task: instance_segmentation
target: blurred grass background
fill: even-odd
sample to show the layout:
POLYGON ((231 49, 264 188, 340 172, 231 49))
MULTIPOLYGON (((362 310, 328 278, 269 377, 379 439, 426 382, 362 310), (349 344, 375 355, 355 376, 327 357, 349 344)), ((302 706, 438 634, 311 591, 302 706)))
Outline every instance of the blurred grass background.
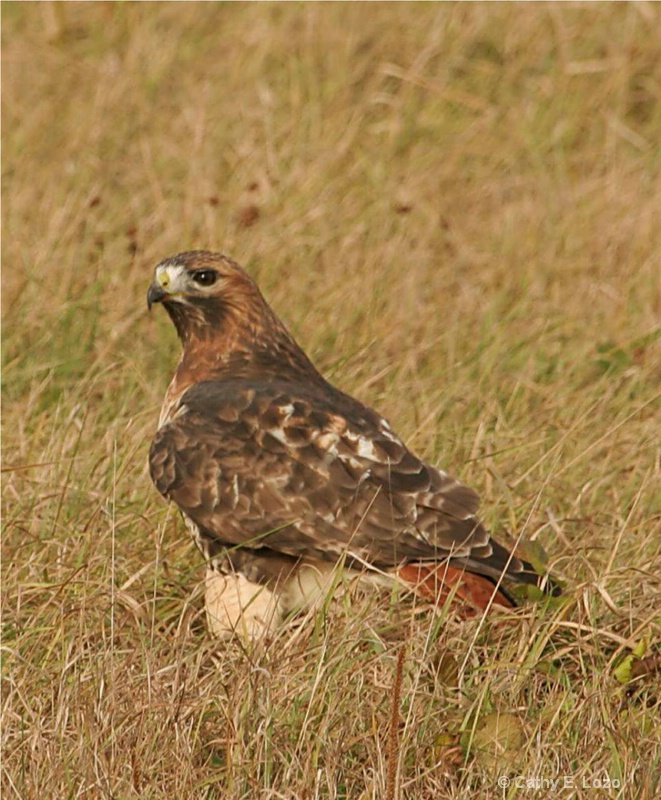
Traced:
POLYGON ((613 687, 612 666, 642 637, 659 646, 661 581, 661 323, 661 11, 655 4, 461 4, 7 3, 2 4, 3 708, 3 797, 382 798, 389 761, 398 760, 398 798, 504 796, 494 782, 515 750, 517 774, 575 775, 580 797, 582 778, 608 774, 622 783, 607 796, 652 798, 659 789, 658 684, 631 698, 613 687), (505 539, 509 530, 542 542, 574 601, 558 614, 531 608, 509 632, 489 622, 461 623, 381 596, 338 601, 258 654, 215 645, 205 635, 198 588, 202 565, 175 514, 160 501, 147 476, 146 456, 163 394, 178 357, 178 342, 165 314, 146 315, 145 293, 157 261, 189 248, 219 249, 244 264, 315 362, 333 382, 381 410, 413 448, 481 491, 484 520, 505 539), (467 738, 491 712, 515 718, 520 737, 493 762, 467 738), (386 743, 397 651, 406 639, 399 748, 393 753, 386 743))

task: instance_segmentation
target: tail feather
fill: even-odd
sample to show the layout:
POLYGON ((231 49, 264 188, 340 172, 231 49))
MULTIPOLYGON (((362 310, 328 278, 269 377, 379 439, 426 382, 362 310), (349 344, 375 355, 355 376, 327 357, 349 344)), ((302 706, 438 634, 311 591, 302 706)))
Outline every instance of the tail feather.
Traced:
MULTIPOLYGON (((413 586, 417 594, 432 601, 437 605, 442 605, 452 598, 456 610, 461 616, 470 617, 488 610, 493 606, 509 609, 516 607, 517 603, 504 584, 498 585, 498 581, 493 577, 470 571, 463 565, 457 566, 446 563, 435 564, 425 563, 407 563, 399 569, 398 575, 401 580, 413 586)), ((507 582, 540 586, 542 579, 527 562, 519 561, 523 569, 514 574, 505 572, 507 582)), ((549 579, 545 587, 547 593, 554 595, 559 594, 559 588, 549 579)))

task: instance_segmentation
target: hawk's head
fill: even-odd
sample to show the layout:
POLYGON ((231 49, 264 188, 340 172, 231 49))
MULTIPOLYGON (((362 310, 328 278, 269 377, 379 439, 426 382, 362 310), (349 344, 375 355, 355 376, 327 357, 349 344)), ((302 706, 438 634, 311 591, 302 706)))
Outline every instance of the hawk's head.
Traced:
POLYGON ((267 304, 254 281, 239 265, 222 254, 205 251, 188 251, 164 260, 157 265, 154 280, 148 290, 147 301, 149 309, 155 303, 162 303, 172 320, 184 347, 184 360, 189 362, 201 359, 219 368, 232 369, 243 374, 264 374, 269 371, 279 375, 293 370, 302 371, 309 377, 318 373, 267 304))
POLYGON ((181 339, 185 342, 192 336, 205 338, 227 322, 230 317, 247 319, 255 306, 261 307, 266 305, 256 285, 240 266, 222 254, 205 251, 188 251, 164 260, 156 266, 155 278, 148 291, 147 300, 149 309, 155 303, 162 303, 173 321, 181 339))

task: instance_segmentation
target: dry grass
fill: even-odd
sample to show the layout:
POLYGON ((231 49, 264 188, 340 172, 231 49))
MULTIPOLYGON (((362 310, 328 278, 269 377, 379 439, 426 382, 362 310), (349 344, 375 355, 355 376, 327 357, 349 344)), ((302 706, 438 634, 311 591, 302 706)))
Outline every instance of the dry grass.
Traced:
POLYGON ((646 635, 654 648, 661 642, 660 336, 661 8, 651 4, 464 5, 3 4, 3 283, 2 796, 25 798, 385 798, 390 743, 397 741, 397 798, 550 796, 551 791, 497 787, 497 775, 574 779, 562 797, 655 797, 660 790, 659 683, 651 678, 627 694, 612 677, 616 661, 646 635), (542 541, 573 600, 564 609, 525 609, 513 625, 439 618, 408 600, 348 592, 315 617, 292 624, 266 652, 216 645, 205 635, 198 587, 202 566, 178 520, 152 489, 144 466, 160 400, 178 354, 174 334, 163 314, 147 317, 144 296, 156 261, 189 247, 220 248, 246 265, 312 356, 334 381, 382 410, 418 452, 448 467, 482 493, 486 522, 542 541), (475 746, 492 711, 508 715, 516 743, 495 760, 475 746), (398 653, 405 640, 398 737, 389 730, 398 653), (598 792, 582 785, 607 776, 622 787, 598 792))

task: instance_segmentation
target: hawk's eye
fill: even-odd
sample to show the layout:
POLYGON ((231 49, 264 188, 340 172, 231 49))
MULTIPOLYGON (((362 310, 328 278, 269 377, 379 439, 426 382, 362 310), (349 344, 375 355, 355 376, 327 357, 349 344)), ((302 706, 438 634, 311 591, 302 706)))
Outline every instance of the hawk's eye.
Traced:
POLYGON ((197 283, 203 286, 210 286, 214 284, 218 278, 218 274, 215 270, 209 269, 202 270, 198 270, 192 274, 193 280, 197 283))

